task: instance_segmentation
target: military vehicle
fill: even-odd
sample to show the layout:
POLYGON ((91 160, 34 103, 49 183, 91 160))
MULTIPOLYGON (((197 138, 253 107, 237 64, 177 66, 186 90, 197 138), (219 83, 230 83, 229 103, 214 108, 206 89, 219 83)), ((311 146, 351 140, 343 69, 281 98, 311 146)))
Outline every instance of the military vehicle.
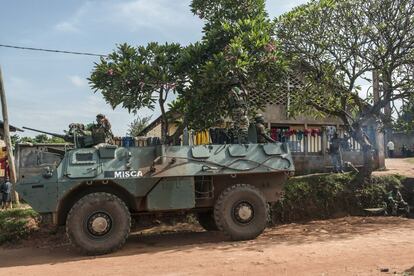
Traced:
POLYGON ((151 214, 182 212, 193 212, 198 218, 200 225, 209 231, 223 231, 231 240, 246 240, 255 238, 263 232, 267 224, 270 204, 278 201, 282 195, 283 186, 289 175, 295 170, 288 145, 280 143, 258 144, 235 144, 184 146, 169 146, 163 145, 140 147, 123 147, 107 144, 97 144, 87 147, 81 147, 79 142, 74 148, 61 147, 21 145, 17 147, 18 182, 16 187, 21 197, 39 213, 50 216, 54 225, 66 225, 67 234, 73 244, 86 254, 98 255, 115 251, 124 244, 130 232, 132 214, 138 219, 144 215, 151 214))

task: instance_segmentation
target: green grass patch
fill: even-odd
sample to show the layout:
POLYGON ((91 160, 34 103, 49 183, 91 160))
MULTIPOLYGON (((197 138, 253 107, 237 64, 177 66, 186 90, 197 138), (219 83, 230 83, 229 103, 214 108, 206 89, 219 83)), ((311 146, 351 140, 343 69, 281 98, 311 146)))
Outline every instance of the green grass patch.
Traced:
POLYGON ((346 174, 334 174, 314 175, 291 178, 286 184, 284 190, 284 197, 272 209, 272 218, 274 223, 282 223, 307 220, 312 219, 323 219, 346 215, 365 215, 364 208, 373 208, 382 206, 388 192, 393 185, 401 186, 401 178, 397 176, 385 176, 377 177, 373 176, 369 182, 361 183, 359 179, 353 174, 348 173, 346 174))
POLYGON ((13 242, 21 239, 26 237, 33 231, 37 228, 38 215, 33 209, 29 208, 16 208, 12 209, 0 211, 0 245, 7 242, 13 242))

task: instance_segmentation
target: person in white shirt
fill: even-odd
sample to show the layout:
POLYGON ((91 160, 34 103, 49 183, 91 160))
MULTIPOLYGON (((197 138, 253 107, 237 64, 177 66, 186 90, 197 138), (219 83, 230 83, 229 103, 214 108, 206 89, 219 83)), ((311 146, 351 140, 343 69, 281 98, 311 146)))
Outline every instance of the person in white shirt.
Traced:
POLYGON ((394 143, 390 140, 387 144, 388 156, 389 158, 393 158, 394 157, 394 153, 395 147, 394 143))

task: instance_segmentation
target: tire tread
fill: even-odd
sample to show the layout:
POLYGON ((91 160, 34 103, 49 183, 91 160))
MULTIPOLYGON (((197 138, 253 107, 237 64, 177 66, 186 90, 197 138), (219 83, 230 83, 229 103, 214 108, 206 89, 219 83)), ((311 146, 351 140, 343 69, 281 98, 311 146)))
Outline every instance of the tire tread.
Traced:
POLYGON ((86 195, 78 200, 72 207, 69 212, 67 216, 66 225, 66 232, 69 239, 72 245, 79 251, 83 254, 88 255, 101 255, 110 253, 120 249, 125 243, 129 235, 131 226, 131 218, 128 207, 126 206, 125 202, 115 195, 113 194, 102 192, 97 192, 95 193, 91 193, 86 195), (89 201, 97 198, 102 197, 109 201, 117 201, 122 207, 128 215, 128 225, 129 223, 128 231, 125 231, 122 241, 116 245, 104 250, 98 252, 94 252, 86 249, 79 245, 74 238, 72 232, 72 228, 70 224, 72 218, 79 209, 83 205, 89 201))

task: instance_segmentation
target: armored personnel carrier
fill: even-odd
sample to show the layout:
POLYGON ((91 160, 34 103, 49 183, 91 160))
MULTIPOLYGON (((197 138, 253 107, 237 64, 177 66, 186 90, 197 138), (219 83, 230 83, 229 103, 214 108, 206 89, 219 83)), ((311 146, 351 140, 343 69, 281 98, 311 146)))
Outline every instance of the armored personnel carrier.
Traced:
POLYGON ((269 203, 274 203, 280 199, 285 181, 294 170, 292 158, 287 144, 278 143, 260 144, 236 144, 185 146, 170 146, 162 145, 143 147, 123 147, 101 143, 96 145, 93 141, 87 145, 79 143, 73 148, 47 146, 20 146, 17 151, 18 177, 17 190, 22 198, 41 214, 50 216, 55 225, 66 225, 66 230, 71 242, 84 253, 95 255, 108 253, 119 249, 125 242, 129 234, 131 225, 131 215, 138 217, 154 213, 193 212, 198 217, 200 225, 208 231, 223 231, 231 240, 244 240, 253 239, 263 232, 267 223, 269 211, 269 203))

